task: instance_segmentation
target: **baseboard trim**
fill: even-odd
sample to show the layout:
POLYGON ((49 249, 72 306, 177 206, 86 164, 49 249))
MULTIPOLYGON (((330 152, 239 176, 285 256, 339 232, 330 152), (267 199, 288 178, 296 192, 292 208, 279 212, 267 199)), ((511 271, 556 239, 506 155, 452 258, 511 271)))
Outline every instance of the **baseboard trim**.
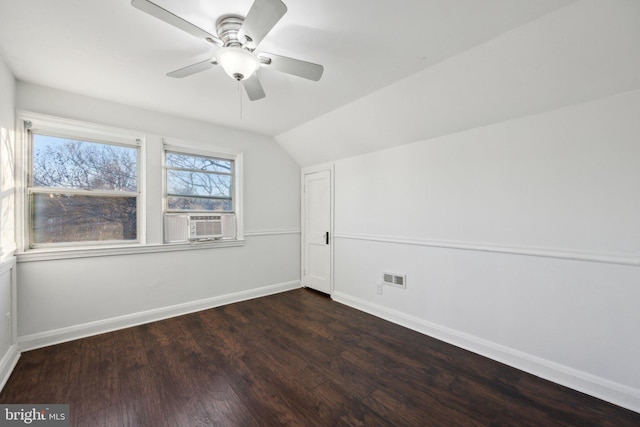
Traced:
POLYGON ((0 392, 8 380, 16 365, 21 355, 19 347, 17 344, 13 344, 8 350, 5 354, 0 361, 0 392))
POLYGON ((333 300, 351 307, 416 331, 523 371, 636 412, 640 413, 640 390, 623 385, 541 358, 504 346, 403 313, 336 291, 332 295, 333 300))
POLYGON ((297 280, 258 288, 170 306, 87 323, 29 335, 19 336, 18 343, 21 351, 27 351, 78 339, 152 322, 187 314, 212 308, 296 289, 301 287, 301 282, 297 280))

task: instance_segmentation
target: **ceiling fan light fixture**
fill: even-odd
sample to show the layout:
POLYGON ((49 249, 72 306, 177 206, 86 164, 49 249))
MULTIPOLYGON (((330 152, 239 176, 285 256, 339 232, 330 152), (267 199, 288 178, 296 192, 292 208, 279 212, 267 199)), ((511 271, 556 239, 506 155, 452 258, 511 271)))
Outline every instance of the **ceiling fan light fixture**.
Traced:
POLYGON ((235 80, 240 81, 249 78, 260 67, 260 60, 251 52, 240 47, 226 47, 219 50, 216 58, 218 63, 221 65, 226 73, 235 80))

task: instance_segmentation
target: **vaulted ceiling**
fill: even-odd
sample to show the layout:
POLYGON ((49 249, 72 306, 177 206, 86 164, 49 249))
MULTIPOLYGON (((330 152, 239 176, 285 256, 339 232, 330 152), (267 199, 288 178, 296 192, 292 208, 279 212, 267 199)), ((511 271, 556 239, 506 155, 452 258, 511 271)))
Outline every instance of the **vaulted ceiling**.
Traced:
MULTIPOLYGON (((238 84, 218 66, 184 78, 170 78, 167 73, 215 56, 218 48, 133 7, 130 0, 0 0, 0 57, 20 81, 99 99, 271 136, 303 167, 551 110, 640 88, 640 1, 634 0, 284 0, 289 10, 261 42, 257 52, 271 52, 324 65, 324 74, 318 83, 265 68, 258 71, 267 98, 251 102, 238 84)), ((157 5, 215 35, 215 21, 227 14, 247 15, 253 0, 153 0, 157 5)))
MULTIPOLYGON (((274 136, 287 132, 408 77, 568 5, 575 0, 285 0, 289 11, 263 41, 259 50, 293 57, 325 65, 325 73, 318 83, 266 69, 259 70, 266 99, 250 102, 236 83, 218 67, 181 79, 167 77, 166 73, 215 56, 216 47, 132 7, 129 0, 0 0, 0 54, 18 80, 101 99, 274 136)), ((213 34, 216 18, 226 14, 246 15, 253 0, 155 0, 157 4, 213 34)))

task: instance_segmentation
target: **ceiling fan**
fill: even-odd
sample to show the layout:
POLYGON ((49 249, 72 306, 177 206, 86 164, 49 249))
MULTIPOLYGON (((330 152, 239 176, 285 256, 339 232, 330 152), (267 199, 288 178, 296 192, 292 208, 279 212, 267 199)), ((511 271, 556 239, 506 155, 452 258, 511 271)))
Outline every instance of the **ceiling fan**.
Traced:
POLYGON ((182 78, 206 70, 216 65, 220 65, 228 75, 242 84, 251 101, 263 99, 266 95, 256 72, 262 67, 267 68, 315 81, 320 80, 324 70, 322 65, 265 52, 255 53, 255 49, 269 32, 287 11, 286 5, 280 0, 255 0, 246 16, 232 15, 221 16, 216 23, 216 36, 174 14, 149 0, 132 0, 131 5, 161 20, 208 42, 219 48, 214 58, 196 63, 169 73, 169 77, 182 78))

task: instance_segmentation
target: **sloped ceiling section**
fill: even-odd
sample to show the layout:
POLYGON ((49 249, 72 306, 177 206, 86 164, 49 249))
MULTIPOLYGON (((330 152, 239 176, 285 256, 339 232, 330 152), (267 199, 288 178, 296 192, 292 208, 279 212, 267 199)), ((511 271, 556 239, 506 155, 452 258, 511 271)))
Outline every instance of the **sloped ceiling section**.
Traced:
MULTIPOLYGON (((288 11, 263 41, 258 50, 293 57, 325 65, 325 73, 318 83, 266 69, 259 71, 267 97, 251 103, 219 66, 182 79, 168 78, 165 73, 214 57, 217 51, 214 46, 132 7, 129 0, 0 0, 0 54, 18 80, 94 98, 273 136, 283 133, 415 73, 565 6, 577 0, 285 0, 288 11)), ((153 0, 159 5, 209 31, 214 31, 216 19, 225 14, 246 14, 254 0, 153 0)))
POLYGON ((402 144, 419 141, 476 127, 551 110, 564 106, 640 89, 640 2, 633 0, 585 0, 577 2, 419 72, 277 136, 276 140, 304 167, 402 144))

